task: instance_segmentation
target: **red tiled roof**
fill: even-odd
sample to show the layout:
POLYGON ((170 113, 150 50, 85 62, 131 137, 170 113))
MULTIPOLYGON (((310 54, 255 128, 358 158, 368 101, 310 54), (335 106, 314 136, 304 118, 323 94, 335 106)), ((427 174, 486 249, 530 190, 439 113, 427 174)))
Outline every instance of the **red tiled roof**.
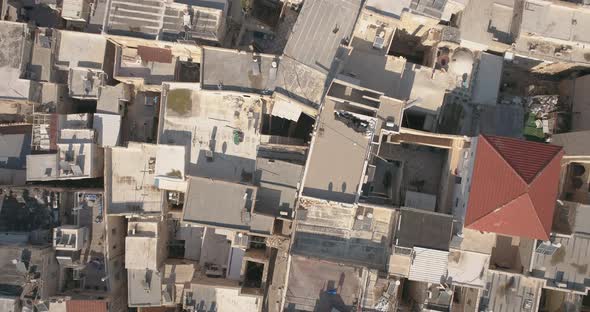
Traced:
POLYGON ((465 219, 465 226, 472 229, 514 236, 519 236, 547 240, 550 232, 558 188, 560 168, 560 161, 563 155, 562 148, 557 146, 503 137, 487 136, 480 136, 478 140, 470 192, 465 219))
POLYGON ((68 300, 66 303, 66 311, 69 312, 108 312, 107 306, 107 302, 103 300, 68 300))
POLYGON ((140 312, 172 312, 176 311, 175 308, 165 307, 141 307, 137 310, 140 312))
POLYGON ((537 143, 521 140, 504 137, 492 136, 485 136, 488 141, 502 156, 511 166, 527 183, 531 183, 538 173, 542 171, 545 167, 562 148, 559 146, 537 143))
POLYGON ((169 49, 155 47, 143 46, 137 46, 138 54, 143 61, 147 62, 168 63, 172 63, 172 58, 173 58, 171 50, 169 49))

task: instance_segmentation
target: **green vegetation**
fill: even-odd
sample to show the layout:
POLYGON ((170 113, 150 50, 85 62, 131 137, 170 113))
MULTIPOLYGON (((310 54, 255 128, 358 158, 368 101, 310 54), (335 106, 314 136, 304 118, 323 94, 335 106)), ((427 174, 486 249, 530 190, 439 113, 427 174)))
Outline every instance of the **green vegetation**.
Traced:
POLYGON ((542 128, 537 128, 536 124, 535 123, 536 119, 534 115, 529 113, 530 114, 526 114, 525 118, 524 131, 524 135, 527 140, 541 142, 545 142, 545 136, 542 128))
POLYGON ((170 91, 167 96, 167 108, 181 115, 185 115, 191 112, 192 104, 191 97, 192 91, 188 89, 176 89, 170 91))

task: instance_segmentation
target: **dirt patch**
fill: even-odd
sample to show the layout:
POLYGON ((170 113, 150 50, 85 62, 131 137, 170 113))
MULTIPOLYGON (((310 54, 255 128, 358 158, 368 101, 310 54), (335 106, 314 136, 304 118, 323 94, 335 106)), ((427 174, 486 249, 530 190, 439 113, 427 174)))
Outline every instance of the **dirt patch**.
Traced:
POLYGON ((170 91, 167 96, 167 109, 168 109, 180 115, 185 115, 190 114, 192 107, 192 98, 191 100, 192 91, 189 89, 176 89, 170 91))
POLYGON ((564 261, 566 255, 566 251, 565 248, 561 247, 553 254, 550 262, 552 266, 554 266, 564 261))
POLYGON ((180 170, 178 170, 172 169, 171 171, 166 174, 166 176, 171 177, 182 178, 182 174, 180 170))
POLYGON ((18 68, 20 67, 22 48, 24 40, 23 37, 23 30, 22 26, 9 26, 4 29, 0 30, 0 47, 3 49, 0 49, 0 67, 7 66, 14 68, 18 68))
POLYGON ((585 275, 587 273, 588 269, 588 264, 580 265, 581 264, 571 263, 572 266, 577 269, 578 274, 585 275))

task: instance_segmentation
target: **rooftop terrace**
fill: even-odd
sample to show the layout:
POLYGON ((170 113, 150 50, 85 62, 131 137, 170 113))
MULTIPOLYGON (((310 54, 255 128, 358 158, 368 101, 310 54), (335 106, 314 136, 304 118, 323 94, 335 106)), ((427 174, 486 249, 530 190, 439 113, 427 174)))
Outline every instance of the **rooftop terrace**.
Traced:
POLYGON ((320 0, 316 1, 305 2, 288 40, 284 54, 306 65, 325 73, 329 72, 335 69, 334 59, 338 57, 338 53, 342 53, 340 46, 343 41, 350 39, 361 5, 361 1, 355 0, 320 0))
POLYGON ((251 182, 254 174, 257 147, 260 141, 259 125, 262 112, 262 101, 257 95, 196 90, 194 84, 182 84, 176 83, 167 85, 169 89, 162 94, 162 105, 160 113, 161 124, 158 140, 159 144, 185 145, 187 150, 187 174, 192 176, 207 177, 236 182, 251 182))
POLYGON ((257 196, 257 188, 252 186, 197 177, 189 178, 183 211, 183 221, 188 222, 193 222, 197 224, 242 230, 247 230, 264 234, 272 234, 273 218, 260 215, 253 213, 257 196))
POLYGON ((246 92, 268 93, 274 90, 277 79, 278 67, 282 64, 278 56, 254 54, 241 51, 209 47, 203 48, 201 65, 202 77, 201 85, 205 89, 219 90, 217 89, 246 92))
POLYGON ((363 287, 361 280, 362 268, 358 267, 343 265, 339 263, 311 259, 299 256, 293 256, 292 258, 287 288, 286 303, 287 310, 291 309, 305 311, 328 311, 335 308, 341 311, 348 311, 353 308, 359 299, 358 295, 363 287), (327 292, 336 290, 337 294, 333 296, 327 292))
POLYGON ((68 68, 81 67, 95 69, 103 69, 103 64, 105 60, 105 55, 107 47, 107 39, 101 35, 69 31, 59 31, 57 37, 59 41, 58 45, 58 49, 55 56, 55 66, 68 68))
POLYGON ((28 80, 20 79, 22 72, 27 61, 25 59, 26 55, 25 50, 27 43, 25 35, 29 29, 25 24, 0 21, 0 74, 5 82, 0 87, 0 99, 4 98, 13 99, 28 99, 30 83, 28 80))
MULTIPOLYGON (((334 113, 342 108, 342 104, 330 99, 326 99, 319 119, 319 123, 311 149, 305 175, 303 194, 307 196, 336 201, 353 203, 356 199, 364 170, 371 136, 364 133, 357 132, 335 117, 334 113)), ((365 118, 372 119, 370 116, 365 118)))
POLYGON ((161 213, 163 208, 163 193, 156 185, 156 179, 159 175, 172 177, 183 176, 184 170, 184 148, 180 146, 160 145, 155 145, 130 142, 128 147, 114 147, 106 152, 106 185, 108 205, 107 212, 113 214, 161 213), (158 171, 159 168, 168 168, 168 170, 158 171))
POLYGON ((357 264, 384 270, 389 254, 390 239, 395 212, 393 210, 362 207, 356 207, 303 197, 300 201, 296 231, 293 246, 293 253, 313 257, 347 263, 357 264))

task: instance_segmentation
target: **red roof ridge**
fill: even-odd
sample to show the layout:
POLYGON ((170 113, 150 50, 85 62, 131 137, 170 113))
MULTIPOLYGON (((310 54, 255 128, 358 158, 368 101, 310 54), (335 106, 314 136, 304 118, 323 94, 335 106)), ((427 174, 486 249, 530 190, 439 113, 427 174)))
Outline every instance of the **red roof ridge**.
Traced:
MULTIPOLYGON (((541 231, 536 233, 531 236, 525 235, 522 233, 514 233, 513 231, 505 232, 495 232, 494 230, 486 229, 481 229, 481 225, 476 223, 481 221, 484 225, 489 223, 482 220, 488 217, 495 218, 499 217, 493 213, 490 213, 471 224, 476 226, 473 229, 486 232, 494 232, 500 235, 509 236, 522 236, 530 238, 541 239, 538 235, 538 234, 542 235, 542 240, 546 240, 549 239, 549 234, 544 231, 544 227, 539 217, 536 213, 531 213, 537 216, 536 222, 528 224, 534 224, 538 230, 540 225, 541 231)), ((530 205, 518 206, 519 207, 526 207, 534 211, 535 209, 532 203, 532 201, 528 193, 524 193, 516 198, 519 199, 527 200, 530 205)), ((516 207, 508 204, 505 206, 509 206, 513 209, 516 207)))
MULTIPOLYGON (((534 177, 529 184, 524 178, 515 168, 505 157, 496 147, 496 145, 489 140, 488 141, 488 137, 492 138, 495 137, 503 139, 512 139, 512 138, 490 135, 486 135, 482 134, 481 137, 483 137, 490 146, 492 146, 495 153, 500 156, 500 157, 510 168, 524 183, 526 185, 527 189, 555 158, 563 151, 563 147, 555 145, 551 146, 557 147, 553 153, 552 157, 547 160, 540 169, 536 172, 534 177)), ((538 142, 531 142, 524 140, 528 143, 532 143, 545 144, 538 142)), ((518 139, 513 139, 516 140, 518 139)))
POLYGON ((486 214, 485 214, 478 218, 471 221, 467 226, 471 225, 475 223, 493 213, 499 212, 501 210, 508 205, 522 197, 524 195, 528 195, 528 189, 521 193, 520 195, 516 196, 509 201, 496 208, 492 211, 486 214))
POLYGON ((561 156, 559 155, 563 153, 563 148, 559 148, 561 149, 556 149, 556 151, 554 155, 545 164, 542 168, 542 169, 537 172, 535 176, 531 181, 531 183, 527 185, 527 191, 529 187, 529 186, 533 184, 536 180, 544 171, 547 167, 547 166, 553 162, 556 157, 561 156))
MULTIPOLYGON (((533 215, 537 217, 536 219, 543 229, 544 229, 543 234, 548 234, 544 237, 547 238, 543 240, 549 240, 549 234, 545 232, 545 227, 543 222, 540 218, 538 213, 533 213, 533 215)), ((529 195, 529 199, 531 202, 532 204, 532 197, 531 199, 529 195)), ((533 202, 533 207, 536 211, 536 208, 533 202)), ((550 227, 550 231, 551 233, 551 229, 550 227)), ((528 191, 527 194, 528 196, 528 191)))
MULTIPOLYGON (((492 148, 491 148, 499 157, 510 169, 514 174, 520 178, 521 182, 523 182, 527 189, 529 184, 526 181, 515 169, 512 164, 510 164, 506 158, 500 153, 496 147, 492 142, 488 140, 488 136, 486 135, 481 135, 492 148)), ((520 195, 516 197, 515 198, 515 199, 519 197, 520 197, 520 195)), ((546 163, 545 166, 547 165, 546 163)))

